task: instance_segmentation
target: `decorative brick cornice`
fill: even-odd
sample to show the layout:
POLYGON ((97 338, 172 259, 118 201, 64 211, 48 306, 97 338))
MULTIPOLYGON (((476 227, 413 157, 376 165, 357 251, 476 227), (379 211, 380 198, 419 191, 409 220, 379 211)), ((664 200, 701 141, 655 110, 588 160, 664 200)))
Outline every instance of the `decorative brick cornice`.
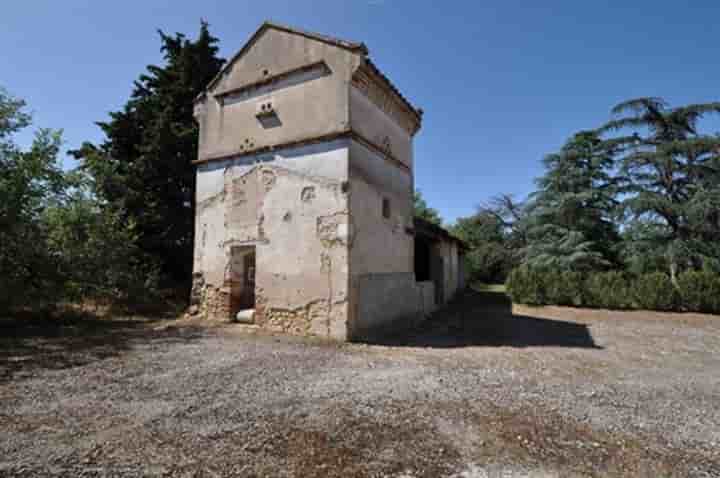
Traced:
POLYGON ((395 120, 399 124, 412 136, 420 129, 422 120, 422 110, 416 110, 400 93, 394 86, 369 59, 365 59, 364 63, 357 69, 352 78, 352 86, 365 95, 369 100, 395 120))
POLYGON ((291 77, 314 71, 318 71, 320 75, 325 75, 330 73, 330 69, 324 61, 321 61, 283 71, 258 81, 245 85, 241 87, 219 92, 213 96, 221 100, 229 96, 238 95, 245 93, 291 78, 291 77))
POLYGON ((374 142, 354 131, 350 131, 350 138, 352 139, 374 152, 380 155, 385 159, 397 167, 410 173, 411 168, 405 163, 398 159, 385 147, 374 142))
POLYGON ((238 158, 267 153, 279 150, 331 141, 350 136, 350 130, 343 130, 338 132, 318 136, 303 138, 269 146, 259 147, 252 149, 247 149, 243 151, 231 152, 224 152, 206 156, 206 157, 192 161, 195 165, 216 161, 238 158))

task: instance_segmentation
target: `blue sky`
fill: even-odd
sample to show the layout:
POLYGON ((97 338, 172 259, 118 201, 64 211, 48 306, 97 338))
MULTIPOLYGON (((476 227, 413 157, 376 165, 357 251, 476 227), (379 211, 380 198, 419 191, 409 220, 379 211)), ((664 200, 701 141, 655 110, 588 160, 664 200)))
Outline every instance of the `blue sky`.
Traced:
MULTIPOLYGON (((75 148, 84 140, 99 141, 102 135, 94 123, 125 103, 134 81, 148 64, 161 62, 157 29, 196 35, 201 17, 208 20, 226 58, 239 49, 265 18, 367 44, 372 58, 412 102, 425 110, 424 126, 415 141, 416 185, 447 222, 472 213, 476 205, 499 193, 512 193, 521 197, 533 189, 533 178, 541 174, 540 158, 558 148, 574 131, 599 125, 608 118, 610 108, 621 100, 639 96, 662 96, 673 104, 720 100, 720 69, 717 20, 720 16, 720 1, 673 2, 660 0, 607 1, 549 1, 325 0, 243 1, 183 0, 102 2, 95 0, 13 0, 3 5, 0 21, 0 85, 28 102, 38 127, 63 128, 67 148, 75 148)), ((21 142, 29 142, 28 134, 21 136, 21 142)))

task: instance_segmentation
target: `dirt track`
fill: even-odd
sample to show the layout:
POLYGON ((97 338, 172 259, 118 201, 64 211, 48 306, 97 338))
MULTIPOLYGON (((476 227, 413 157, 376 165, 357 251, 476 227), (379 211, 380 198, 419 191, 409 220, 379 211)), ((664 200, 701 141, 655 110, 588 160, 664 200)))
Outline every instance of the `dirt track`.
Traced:
POLYGON ((257 334, 239 326, 211 329, 183 325, 158 329, 155 324, 121 320, 88 325, 69 324, 56 329, 3 326, 0 348, 0 476, 382 476, 428 477, 571 476, 720 476, 720 319, 705 316, 607 312, 552 308, 511 310, 501 295, 470 293, 415 334, 378 344, 341 345, 314 340, 257 334))

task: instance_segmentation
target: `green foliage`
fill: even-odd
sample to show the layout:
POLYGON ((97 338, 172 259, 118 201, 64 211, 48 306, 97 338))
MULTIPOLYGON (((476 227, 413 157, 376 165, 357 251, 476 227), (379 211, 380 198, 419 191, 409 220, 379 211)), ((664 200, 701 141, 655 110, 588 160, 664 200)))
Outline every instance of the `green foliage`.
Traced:
POLYGON ((664 233, 663 228, 652 221, 648 221, 640 218, 631 221, 627 224, 622 233, 621 257, 626 266, 627 271, 635 275, 639 275, 652 272, 665 271, 669 269, 666 255, 663 250, 657 247, 657 241, 664 233))
MULTIPOLYGON (((700 133, 699 122, 706 114, 720 113, 720 103, 694 104, 671 108, 660 98, 639 98, 622 103, 613 109, 614 118, 596 131, 582 132, 572 137, 558 153, 549 155, 543 160, 547 171, 537 182, 538 190, 530 195, 522 222, 524 243, 515 243, 509 249, 518 254, 524 267, 511 273, 509 284, 514 299, 527 303, 579 304, 608 308, 642 308, 656 310, 691 310, 716 311, 716 279, 720 274, 720 136, 700 133), (583 272, 585 280, 571 283, 563 280, 562 273, 583 272), (566 288, 582 283, 582 291, 565 292, 566 288)), ((478 268, 490 265, 478 261, 478 268)))
MULTIPOLYGON (((224 61, 217 56, 217 39, 210 34, 207 25, 203 22, 198 38, 193 42, 181 34, 170 36, 160 32, 161 46, 165 62, 163 66, 150 65, 136 82, 131 96, 121 111, 110 113, 110 121, 99 123, 107 139, 100 145, 85 143, 74 155, 82 161, 82 168, 95 178, 96 194, 123 224, 133 224, 140 252, 156 258, 160 263, 164 276, 189 288, 191 278, 195 201, 195 173, 192 161, 197 158, 198 142, 198 129, 193 117, 194 99, 218 72, 224 61)), ((135 260, 143 260, 139 254, 135 260)))
POLYGON ((126 300, 132 297, 135 302, 149 300, 157 290, 157 267, 152 257, 146 257, 140 261, 143 256, 138 247, 137 234, 132 223, 125 223, 121 215, 106 207, 102 207, 94 198, 87 197, 81 188, 72 198, 64 203, 48 208, 44 216, 48 236, 47 243, 49 249, 57 252, 59 271, 63 279, 65 300, 84 300, 91 299, 103 301, 126 300))
POLYGON ((682 303, 685 310, 695 312, 720 314, 720 275, 709 271, 687 271, 679 275, 678 280, 678 288, 682 303))
POLYGON ((720 259, 720 247, 717 240, 720 234, 720 137, 699 133, 698 122, 705 114, 720 112, 720 103, 694 104, 671 109, 661 98, 637 98, 617 105, 612 112, 617 117, 600 128, 604 132, 622 132, 622 136, 615 137, 605 141, 617 149, 617 156, 620 166, 618 179, 625 185, 621 190, 623 210, 644 225, 646 235, 633 234, 632 240, 641 242, 640 247, 630 244, 625 249, 631 253, 631 262, 636 262, 637 249, 650 250, 653 257, 662 256, 667 271, 675 281, 679 272, 686 269, 700 269, 705 262, 717 263, 720 259))
POLYGON ((537 268, 522 266, 511 271, 506 284, 506 290, 513 302, 531 305, 555 305, 578 306, 585 305, 584 275, 582 273, 546 268, 537 268))
POLYGON ((495 215, 480 211, 473 216, 458 219, 451 229, 454 235, 466 242, 470 250, 465 256, 466 275, 471 282, 478 281, 489 283, 503 283, 512 267, 512 253, 505 244, 505 235, 502 223, 495 215))
POLYGON ((597 272, 590 275, 585 284, 585 294, 588 306, 609 309, 625 309, 632 308, 633 304, 633 297, 631 291, 631 287, 624 273, 617 271, 609 271, 605 272, 597 272))
POLYGON ((632 286, 633 298, 638 308, 648 310, 671 311, 677 308, 678 304, 677 292, 670 278, 667 274, 659 272, 655 272, 639 276, 633 281, 632 286))
POLYGON ((414 200, 414 215, 417 217, 439 226, 442 226, 442 219, 439 213, 436 209, 429 207, 420 190, 415 190, 413 198, 414 200))
POLYGON ((486 242, 478 244, 464 255, 465 265, 465 272, 468 278, 472 281, 478 281, 486 283, 502 283, 507 276, 508 271, 510 267, 508 250, 504 248, 502 244, 491 242, 486 242))
POLYGON ((470 250, 465 256, 466 275, 471 282, 502 283, 506 280, 510 271, 519 264, 519 251, 524 245, 524 205, 513 200, 512 196, 502 196, 494 198, 489 204, 478 208, 477 213, 471 216, 458 219, 451 229, 453 234, 467 243, 470 250))
POLYGON ((30 116, 23 111, 24 102, 11 97, 0 88, 0 272, 0 309, 31 303, 40 306, 54 302, 62 291, 56 286, 60 280, 57 269, 57 256, 46 247, 47 230, 41 220, 41 216, 50 204, 61 200, 64 189, 65 179, 57 157, 61 142, 60 133, 49 130, 39 130, 29 150, 23 151, 13 142, 13 135, 30 125, 30 116))
POLYGON ((595 249, 595 244, 592 240, 588 240, 582 232, 562 228, 549 224, 537 224, 531 231, 525 258, 528 264, 534 267, 542 267, 554 269, 562 269, 586 271, 599 269, 609 265, 603 254, 595 249))
POLYGON ((579 270, 595 270, 608 267, 617 262, 615 250, 619 238, 613 219, 616 202, 616 182, 610 173, 613 166, 613 150, 593 132, 581 132, 572 137, 558 153, 544 157, 545 174, 537 180, 538 190, 530 196, 529 211, 528 243, 523 260, 531 266, 579 270))
POLYGON ((544 305, 548 304, 545 286, 546 283, 543 271, 536 269, 522 266, 513 270, 510 274, 506 283, 506 290, 513 302, 531 305, 544 305))
POLYGON ((582 273, 564 270, 550 269, 546 269, 543 275, 544 286, 545 290, 545 300, 547 304, 552 304, 568 306, 579 306, 586 305, 586 300, 584 286, 585 277, 582 273))
POLYGON ((531 305, 561 305, 594 307, 608 309, 635 309, 665 311, 681 310, 720 314, 720 275, 709 271, 690 271, 680 274, 678 278, 679 290, 674 286, 668 274, 656 272, 632 276, 620 271, 612 271, 583 273, 546 268, 537 268, 522 266, 511 271, 506 285, 506 289, 513 302, 531 305))
POLYGON ((60 133, 40 129, 28 151, 23 151, 12 141, 12 135, 30 124, 30 117, 21 111, 25 103, 10 97, 0 89, 0 211, 0 289, 0 308, 32 307, 36 309, 54 306, 58 301, 86 299, 118 299, 154 290, 152 260, 148 258, 138 262, 137 237, 131 223, 125 222, 121 216, 105 206, 93 196, 90 178, 80 172, 62 172, 58 157, 61 141, 60 133))

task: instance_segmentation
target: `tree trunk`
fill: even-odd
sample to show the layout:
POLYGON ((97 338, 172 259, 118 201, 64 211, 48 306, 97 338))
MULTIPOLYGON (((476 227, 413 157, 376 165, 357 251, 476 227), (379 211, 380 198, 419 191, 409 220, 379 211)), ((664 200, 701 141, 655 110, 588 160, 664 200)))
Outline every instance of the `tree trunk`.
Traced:
POLYGON ((677 263, 674 257, 671 257, 669 266, 671 282, 677 290, 678 286, 677 275, 677 270, 678 268, 677 263))

